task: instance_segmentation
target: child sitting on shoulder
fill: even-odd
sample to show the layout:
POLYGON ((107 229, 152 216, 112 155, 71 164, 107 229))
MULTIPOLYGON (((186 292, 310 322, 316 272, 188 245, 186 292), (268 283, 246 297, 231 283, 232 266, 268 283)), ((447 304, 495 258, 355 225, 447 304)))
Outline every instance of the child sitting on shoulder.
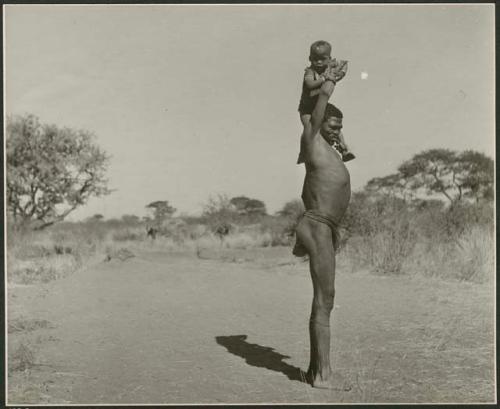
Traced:
MULTIPOLYGON (((312 112, 317 102, 321 86, 327 79, 332 80, 336 83, 344 77, 347 71, 347 61, 331 59, 331 45, 325 41, 316 41, 311 46, 309 60, 312 64, 305 69, 302 91, 299 107, 300 119, 304 128, 310 124, 312 112)), ((354 154, 350 152, 341 133, 339 143, 334 145, 341 155, 344 162, 350 161, 355 158, 354 154)), ((304 162, 302 150, 301 148, 297 163, 299 164, 304 162)))

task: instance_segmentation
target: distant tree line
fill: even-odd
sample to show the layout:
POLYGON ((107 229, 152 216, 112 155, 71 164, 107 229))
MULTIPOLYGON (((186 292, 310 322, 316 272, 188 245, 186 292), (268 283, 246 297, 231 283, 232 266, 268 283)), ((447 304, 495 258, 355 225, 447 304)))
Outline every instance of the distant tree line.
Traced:
MULTIPOLYGON (((106 176, 110 157, 95 144, 93 132, 41 123, 35 115, 7 117, 6 136, 6 163, 7 173, 6 194, 8 215, 15 224, 28 224, 34 228, 41 229, 63 220, 77 208, 86 204, 91 197, 98 197, 111 193, 106 176)), ((459 152, 446 149, 432 149, 417 154, 400 165, 395 173, 371 179, 361 191, 353 193, 348 219, 360 208, 383 197, 389 197, 407 206, 424 206, 443 207, 446 202, 451 209, 461 203, 493 202, 494 194, 494 161, 482 153, 470 150, 459 152)), ((217 194, 209 197, 203 207, 201 216, 185 218, 194 222, 208 225, 214 231, 229 232, 231 226, 237 224, 276 223, 270 220, 280 219, 284 230, 293 232, 296 222, 305 209, 300 199, 288 201, 275 215, 268 215, 264 201, 242 195, 231 197, 224 194, 217 194)), ((124 215, 121 220, 129 225, 143 222, 158 229, 174 217, 176 210, 167 200, 158 200, 145 205, 152 214, 142 219, 134 215, 124 215)), ((104 220, 103 215, 97 214, 87 220, 97 222, 104 220)))

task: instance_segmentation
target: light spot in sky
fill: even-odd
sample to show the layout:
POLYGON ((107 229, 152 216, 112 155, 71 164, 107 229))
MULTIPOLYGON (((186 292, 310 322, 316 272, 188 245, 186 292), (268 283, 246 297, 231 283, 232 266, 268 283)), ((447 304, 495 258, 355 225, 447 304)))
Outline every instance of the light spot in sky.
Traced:
POLYGON ((366 72, 361 72, 361 79, 364 80, 368 79, 368 73, 366 72))

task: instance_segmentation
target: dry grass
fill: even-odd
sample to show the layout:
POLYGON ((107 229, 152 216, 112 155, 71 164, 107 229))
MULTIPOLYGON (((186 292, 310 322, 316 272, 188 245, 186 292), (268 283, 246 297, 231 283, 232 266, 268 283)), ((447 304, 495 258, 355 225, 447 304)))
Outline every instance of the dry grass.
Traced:
POLYGON ((67 223, 40 232, 32 231, 17 232, 11 230, 8 235, 7 269, 9 283, 28 284, 44 283, 61 278, 75 271, 99 262, 117 259, 124 261, 142 251, 154 251, 192 253, 194 257, 205 249, 213 250, 220 249, 251 249, 275 245, 277 233, 256 228, 245 231, 236 231, 222 239, 206 230, 200 233, 181 225, 177 230, 170 229, 167 235, 159 236, 154 240, 146 236, 145 226, 117 225, 94 223, 67 223))
MULTIPOLYGON (((10 282, 25 284, 43 283, 63 277, 79 269, 105 260, 118 259, 123 261, 142 251, 157 251, 190 253, 198 256, 206 250, 238 249, 243 250, 273 246, 273 236, 271 232, 251 231, 233 232, 222 239, 208 232, 198 237, 168 237, 160 236, 153 240, 147 237, 140 227, 133 229, 129 228, 96 234, 88 232, 79 238, 78 231, 32 233, 9 245, 7 254, 8 278, 10 282)), ((493 230, 483 226, 474 226, 467 232, 447 240, 440 236, 429 238, 415 232, 406 225, 399 225, 390 230, 380 230, 372 234, 350 237, 339 255, 339 261, 353 271, 368 268, 383 274, 408 274, 476 282, 483 282, 491 280, 494 267, 493 230)))
POLYGON ((88 264, 91 258, 95 255, 97 248, 97 241, 89 238, 81 240, 76 233, 70 231, 63 233, 54 230, 38 232, 18 232, 12 231, 8 233, 7 260, 7 273, 9 282, 24 284, 43 283, 60 278, 88 264))
POLYGON ((386 216, 376 223, 372 218, 368 226, 349 237, 339 259, 351 272, 366 268, 384 274, 406 274, 480 283, 490 281, 494 272, 494 238, 493 223, 475 222, 470 219, 458 219, 447 213, 441 215, 444 220, 437 221, 440 215, 414 214, 406 210, 394 216, 386 216))
POLYGON ((28 319, 23 317, 19 317, 19 318, 8 320, 8 333, 31 331, 39 329, 51 328, 51 324, 49 321, 41 319, 28 319))
POLYGON ((45 283, 65 276, 71 272, 76 270, 83 264, 72 256, 67 256, 51 255, 32 260, 16 259, 8 255, 8 277, 9 281, 22 284, 45 283))
POLYGON ((18 371, 23 371, 32 368, 35 364, 35 358, 34 353, 28 346, 23 343, 20 343, 16 350, 11 354, 9 356, 9 361, 8 359, 9 367, 9 372, 18 371))
MULTIPOLYGON (((416 211, 387 199, 382 204, 354 203, 352 213, 346 217, 351 236, 344 238, 338 261, 353 271, 367 268, 382 274, 408 274, 476 282, 484 282, 491 279, 494 268, 493 228, 487 222, 491 216, 487 207, 471 207, 452 212, 437 210, 416 211)), ((278 245, 293 245, 293 238, 289 237, 290 220, 268 216, 259 223, 238 226, 222 239, 212 233, 208 225, 188 224, 177 219, 154 240, 148 237, 144 225, 118 222, 63 223, 41 232, 9 232, 7 259, 9 281, 22 284, 43 283, 60 278, 74 271, 105 260, 118 259, 124 261, 142 251, 180 252, 199 256, 206 250, 214 251, 226 249, 247 250, 278 245)))
POLYGON ((412 274, 449 279, 481 283, 491 281, 494 273, 494 249, 493 230, 475 225, 470 231, 463 233, 454 240, 445 241, 437 239, 428 241, 420 240, 405 263, 406 270, 412 274))

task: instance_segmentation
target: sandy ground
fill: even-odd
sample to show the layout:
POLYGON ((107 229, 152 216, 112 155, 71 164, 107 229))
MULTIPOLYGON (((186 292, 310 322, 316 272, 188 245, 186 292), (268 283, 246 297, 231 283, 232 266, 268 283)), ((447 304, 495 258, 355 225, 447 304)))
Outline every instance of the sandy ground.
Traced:
POLYGON ((307 326, 312 290, 307 264, 293 259, 287 248, 261 249, 251 254, 245 251, 199 259, 191 255, 156 253, 141 253, 126 261, 112 260, 46 285, 9 287, 9 320, 47 320, 43 328, 10 332, 8 339, 9 357, 23 344, 33 352, 36 364, 29 369, 8 372, 8 404, 49 403, 144 403, 381 402, 493 402, 495 398, 494 373, 494 294, 492 286, 403 277, 373 275, 365 272, 347 273, 340 266, 336 283, 336 303, 332 323, 332 357, 334 370, 353 384, 350 391, 315 390, 301 380, 301 370, 307 369, 309 350, 307 326))

